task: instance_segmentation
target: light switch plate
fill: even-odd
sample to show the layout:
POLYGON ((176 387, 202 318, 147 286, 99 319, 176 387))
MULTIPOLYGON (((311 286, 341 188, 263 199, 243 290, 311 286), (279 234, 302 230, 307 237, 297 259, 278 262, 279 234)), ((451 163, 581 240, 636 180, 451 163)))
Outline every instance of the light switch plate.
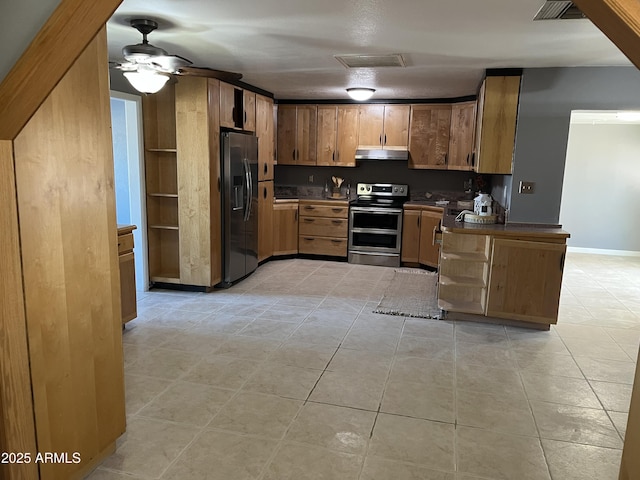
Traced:
POLYGON ((519 186, 519 193, 524 194, 530 194, 534 193, 535 182, 532 182, 520 181, 519 186))

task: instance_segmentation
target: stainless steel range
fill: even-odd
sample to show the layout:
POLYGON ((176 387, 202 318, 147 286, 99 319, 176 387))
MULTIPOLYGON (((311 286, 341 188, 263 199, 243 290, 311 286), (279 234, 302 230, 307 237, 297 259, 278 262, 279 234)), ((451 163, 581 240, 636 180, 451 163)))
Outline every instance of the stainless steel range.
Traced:
POLYGON ((400 266, 400 259, 403 203, 408 200, 408 185, 386 184, 374 184, 358 183, 357 188, 357 199, 350 202, 348 256, 349 263, 388 266, 400 266))

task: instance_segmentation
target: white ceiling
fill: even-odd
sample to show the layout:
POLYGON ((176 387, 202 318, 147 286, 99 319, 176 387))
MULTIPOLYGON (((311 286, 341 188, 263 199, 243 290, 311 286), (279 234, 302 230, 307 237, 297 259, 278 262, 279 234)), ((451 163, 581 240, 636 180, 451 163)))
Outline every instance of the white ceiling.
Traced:
POLYGON ((107 24, 110 60, 122 61, 121 47, 140 42, 141 36, 127 21, 137 17, 150 18, 159 22, 160 28, 149 35, 150 43, 192 60, 197 65, 243 73, 244 82, 274 93, 277 99, 347 99, 345 88, 359 86, 376 88, 377 99, 448 98, 475 94, 485 68, 631 65, 629 61, 589 20, 531 21, 544 0, 260 0, 211 1, 207 0, 125 0, 107 24), (408 66, 403 68, 347 69, 333 57, 338 54, 385 54, 402 53, 408 66))

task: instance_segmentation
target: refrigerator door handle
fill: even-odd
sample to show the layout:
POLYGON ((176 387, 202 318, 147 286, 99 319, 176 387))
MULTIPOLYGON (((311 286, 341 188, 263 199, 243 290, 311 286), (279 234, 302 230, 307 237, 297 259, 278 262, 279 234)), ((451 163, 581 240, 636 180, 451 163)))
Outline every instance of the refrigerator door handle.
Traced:
POLYGON ((245 172, 246 188, 246 202, 244 218, 245 222, 249 220, 251 212, 251 207, 252 185, 251 172, 249 166, 246 156, 243 160, 245 172))

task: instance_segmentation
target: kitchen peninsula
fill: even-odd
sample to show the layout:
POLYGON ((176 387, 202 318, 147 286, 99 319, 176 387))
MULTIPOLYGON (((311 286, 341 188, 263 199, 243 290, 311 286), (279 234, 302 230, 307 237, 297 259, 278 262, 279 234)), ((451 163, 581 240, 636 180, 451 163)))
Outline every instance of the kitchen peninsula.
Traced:
POLYGON ((560 228, 531 225, 505 224, 470 224, 456 221, 454 216, 445 216, 442 225, 442 239, 438 296, 439 307, 448 313, 447 318, 454 319, 498 322, 502 323, 515 321, 522 326, 548 330, 551 324, 557 323, 558 308, 568 233, 560 228))

